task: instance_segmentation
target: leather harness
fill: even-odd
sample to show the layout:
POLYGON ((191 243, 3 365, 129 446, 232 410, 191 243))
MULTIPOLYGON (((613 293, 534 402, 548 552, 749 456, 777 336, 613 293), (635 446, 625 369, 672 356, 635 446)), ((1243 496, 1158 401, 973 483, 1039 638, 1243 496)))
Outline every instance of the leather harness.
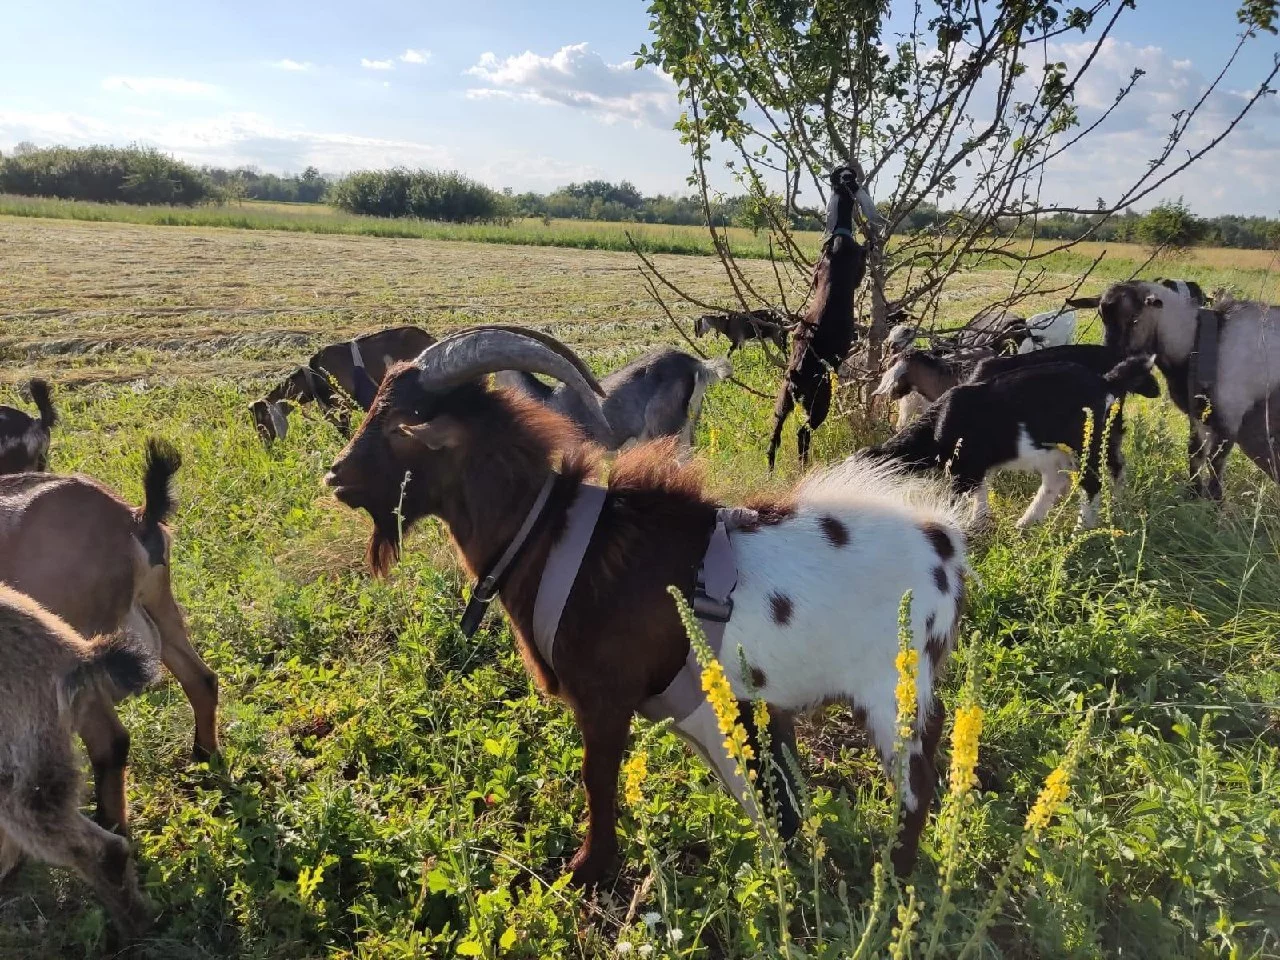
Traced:
MULTIPOLYGON (((565 530, 550 549, 538 588, 533 619, 533 641, 545 662, 555 672, 555 640, 561 618, 607 498, 607 488, 585 482, 580 483, 566 512, 565 530)), ((724 632, 733 610, 732 594, 739 579, 729 531, 755 521, 756 512, 745 508, 717 509, 715 525, 697 575, 692 605, 714 656, 720 657, 724 632)), ((459 627, 467 637, 473 635, 501 584, 504 574, 518 555, 541 516, 558 475, 553 470, 548 477, 515 537, 490 571, 475 584, 459 627)), ((706 699, 701 686, 701 669, 692 644, 684 664, 664 690, 643 702, 638 711, 649 720, 671 719, 678 725, 690 717, 706 699)))

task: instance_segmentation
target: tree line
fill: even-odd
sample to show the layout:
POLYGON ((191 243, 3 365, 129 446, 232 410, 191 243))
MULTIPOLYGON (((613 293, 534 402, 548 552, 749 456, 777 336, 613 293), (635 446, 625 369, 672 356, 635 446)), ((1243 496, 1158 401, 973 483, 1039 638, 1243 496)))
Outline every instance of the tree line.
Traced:
MULTIPOLYGON (((709 199, 706 208, 700 196, 644 195, 632 183, 597 180, 569 184, 548 193, 496 191, 458 172, 397 169, 355 172, 339 179, 326 178, 313 166, 296 175, 274 175, 251 168, 195 167, 149 147, 39 147, 22 143, 8 156, 0 156, 0 192, 112 203, 193 205, 251 200, 303 203, 325 202, 350 213, 382 217, 409 217, 456 222, 506 222, 517 218, 574 219, 705 226, 709 209, 712 225, 770 229, 769 202, 745 195, 709 199)), ((1202 245, 1252 249, 1280 247, 1280 219, 1257 216, 1196 217, 1182 200, 1163 203, 1145 213, 1060 214, 995 222, 995 233, 1057 241, 1082 239, 1180 247, 1202 245)), ((962 228, 962 214, 922 201, 902 217, 898 230, 910 234, 932 231, 947 233, 962 228)), ((822 230, 823 211, 795 206, 785 217, 791 230, 822 230)), ((774 203, 772 212, 776 218, 784 205, 774 203)))

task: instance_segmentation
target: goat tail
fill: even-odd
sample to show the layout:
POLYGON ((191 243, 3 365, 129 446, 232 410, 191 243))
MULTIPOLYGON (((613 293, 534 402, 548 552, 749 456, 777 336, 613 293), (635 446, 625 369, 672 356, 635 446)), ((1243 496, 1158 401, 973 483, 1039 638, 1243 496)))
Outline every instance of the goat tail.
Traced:
POLYGON ((58 423, 58 417, 56 409, 52 403, 50 389, 46 380, 35 378, 28 382, 27 389, 32 401, 39 410, 41 426, 47 431, 51 430, 58 423))
POLYGON ((1143 385, 1151 380, 1155 357, 1147 355, 1137 355, 1126 358, 1115 365, 1104 375, 1104 379, 1112 390, 1119 395, 1131 392, 1144 393, 1143 385))
POLYGON ((112 702, 137 694, 156 680, 159 675, 159 663, 154 653, 144 640, 121 630, 114 634, 93 639, 86 657, 61 678, 59 689, 59 702, 64 710, 72 708, 77 699, 90 691, 99 691, 112 702))
POLYGON ((144 473, 144 504, 140 518, 142 529, 140 537, 145 543, 149 536, 154 536, 176 507, 176 503, 171 490, 171 482, 182 462, 181 455, 173 445, 163 439, 152 437, 147 442, 146 461, 144 473))

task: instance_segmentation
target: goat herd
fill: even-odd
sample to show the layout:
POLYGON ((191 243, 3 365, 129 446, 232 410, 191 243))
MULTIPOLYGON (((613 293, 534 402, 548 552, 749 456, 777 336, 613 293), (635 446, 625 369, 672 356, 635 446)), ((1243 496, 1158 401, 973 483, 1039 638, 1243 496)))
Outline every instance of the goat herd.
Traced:
MULTIPOLYGON (((444 521, 464 566, 476 579, 460 629, 473 633, 492 599, 500 596, 528 669, 544 690, 567 701, 581 729, 589 820, 586 838, 570 863, 575 883, 598 882, 614 860, 617 781, 634 714, 667 718, 752 814, 760 816, 745 782, 727 759, 717 715, 699 685, 699 669, 668 586, 678 587, 701 619, 745 719, 755 698, 768 703, 774 752, 794 748, 794 715, 834 699, 852 705, 886 766, 907 771, 895 868, 910 872, 938 778, 934 759, 945 716, 934 688, 958 632, 968 572, 966 526, 952 494, 973 494, 976 515, 986 510, 986 477, 1001 467, 1039 471, 1043 485, 1019 524, 1037 523, 1067 488, 1066 471, 1079 468, 1085 524, 1095 516, 1103 463, 1118 478, 1125 394, 1159 395, 1152 366, 1160 367, 1173 400, 1191 419, 1190 472, 1200 493, 1221 497, 1223 461, 1235 442, 1275 480, 1280 473, 1280 361, 1274 307, 1220 297, 1209 307, 1194 284, 1123 282, 1070 308, 1099 307, 1106 345, 1073 345, 1074 313, 1064 310, 1011 327, 1006 316, 981 338, 916 348, 917 330, 895 327, 879 395, 923 397, 924 408, 887 442, 807 477, 787 494, 760 494, 730 508, 716 502, 684 458, 706 387, 730 374, 729 361, 659 350, 599 381, 574 353, 551 336, 516 326, 475 326, 437 340, 413 326, 391 329, 327 348, 251 408, 264 441, 284 439, 293 405, 312 400, 351 438, 324 479, 339 501, 372 517, 369 566, 383 574, 399 555, 402 533, 426 516, 444 521), (896 724, 899 603, 910 592, 910 642, 918 656, 916 721, 904 743, 896 724), (368 412, 352 436, 342 392, 368 412), (993 345, 1012 338, 1026 351, 1002 356, 993 345), (952 489, 916 473, 946 471, 952 489)), ((130 739, 113 706, 151 681, 157 656, 180 681, 196 715, 195 757, 217 752, 217 680, 193 648, 169 583, 171 479, 181 462, 175 449, 153 440, 147 448, 144 506, 135 509, 92 479, 45 473, 54 411, 45 383, 30 384, 40 417, 0 410, 0 626, 0 877, 27 855, 75 869, 90 883, 126 937, 139 933, 149 914, 130 857, 124 771, 130 739), (80 815, 72 730, 85 742, 96 781, 96 824, 80 815)), ((813 306, 791 336, 791 360, 778 402, 770 460, 791 407, 803 406, 800 451, 830 406, 831 371, 849 350, 853 294, 863 261, 840 212, 817 270, 813 306), (835 334, 820 320, 834 310, 851 318, 835 334)), ((786 333, 766 316, 700 324, 722 331, 739 347, 752 338, 786 344, 786 333)), ((784 790, 780 828, 788 836, 796 827, 794 803, 784 790)))

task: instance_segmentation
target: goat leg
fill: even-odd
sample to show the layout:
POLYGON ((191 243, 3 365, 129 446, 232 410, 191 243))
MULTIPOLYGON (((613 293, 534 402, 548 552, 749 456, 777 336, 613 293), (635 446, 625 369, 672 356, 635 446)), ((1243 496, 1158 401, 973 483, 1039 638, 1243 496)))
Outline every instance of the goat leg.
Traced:
POLYGON ((130 735, 119 719, 112 704, 100 695, 95 695, 82 710, 79 731, 93 768, 96 800, 96 821, 104 828, 128 836, 125 772, 130 746, 130 735))
POLYGON ((589 819, 587 834, 581 846, 569 862, 574 885, 591 886, 602 880, 615 861, 618 846, 616 832, 616 805, 618 777, 629 734, 632 710, 620 711, 616 705, 600 705, 593 711, 580 710, 578 718, 584 741, 583 779, 586 791, 589 819))
POLYGON ((905 810, 897 842, 891 858, 898 877, 908 877, 913 870, 917 859, 919 843, 936 791, 937 777, 935 754, 945 720, 945 708, 940 700, 936 700, 929 711, 921 737, 911 745, 909 756, 908 783, 905 800, 905 810))

